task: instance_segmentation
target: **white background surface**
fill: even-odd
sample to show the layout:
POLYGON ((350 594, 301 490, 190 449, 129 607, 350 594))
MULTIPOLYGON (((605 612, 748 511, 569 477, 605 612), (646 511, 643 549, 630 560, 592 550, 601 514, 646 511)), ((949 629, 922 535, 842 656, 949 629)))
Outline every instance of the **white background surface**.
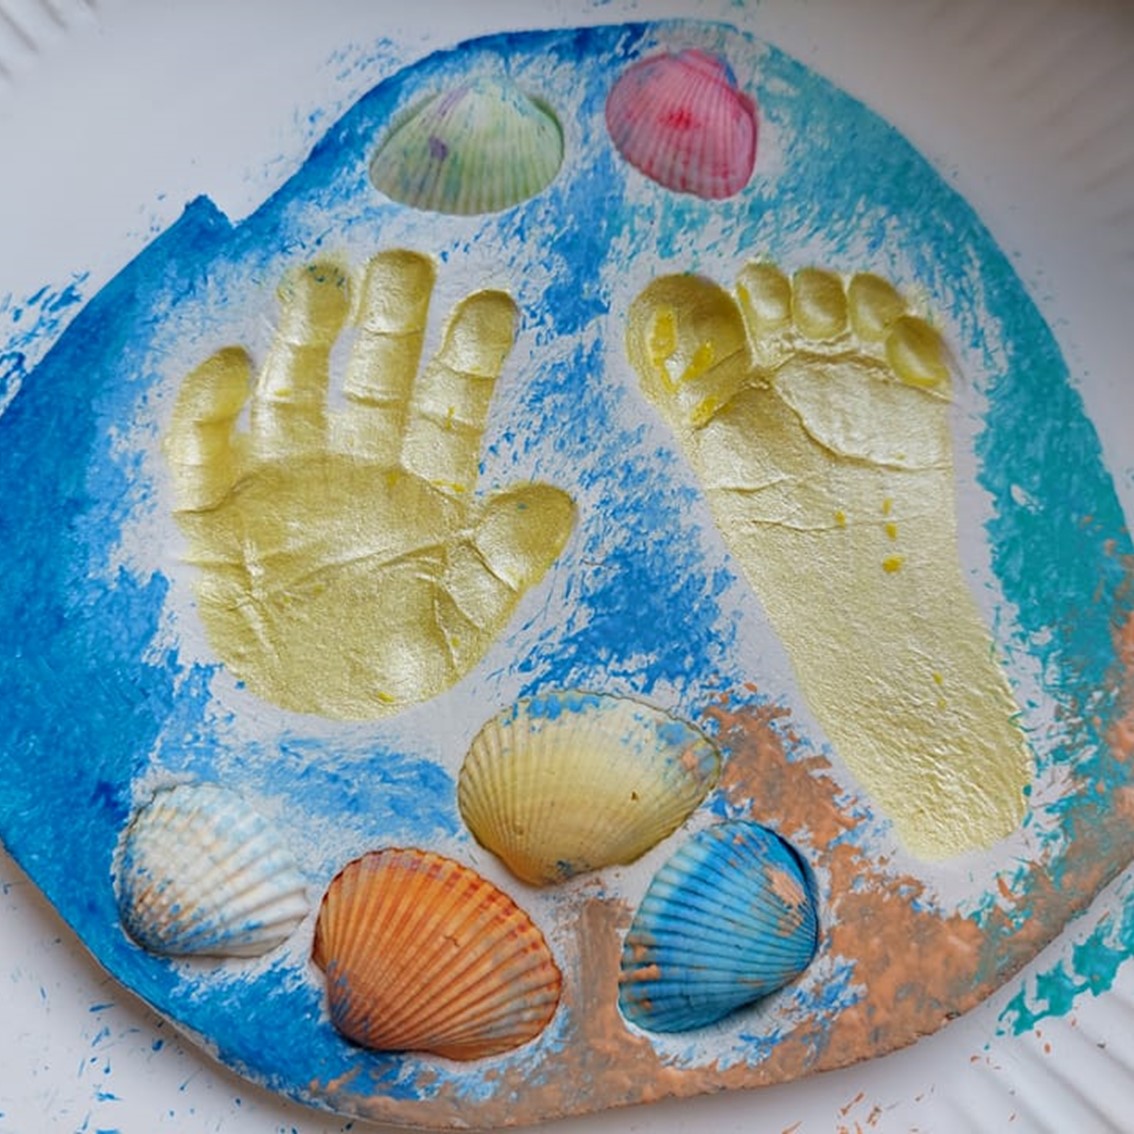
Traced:
MULTIPOLYGON (((836 0, 808 3, 553 3, 342 0, 177 0, 0 0, 0 296, 21 297, 88 271, 83 294, 91 295, 201 192, 236 219, 257 204, 297 167, 326 126, 391 68, 359 66, 381 36, 393 39, 411 58, 481 31, 682 15, 723 18, 769 39, 867 102, 905 133, 980 212, 1052 325, 1088 404, 1129 518, 1134 515, 1134 375, 1128 343, 1134 283, 1134 4, 1101 3, 836 0)), ((996 1037, 997 1016, 1019 982, 934 1037, 884 1060, 782 1088, 662 1105, 559 1123, 564 1134, 638 1131, 811 1132, 1134 1131, 1134 967, 1127 961, 1110 993, 1080 998, 1073 1013, 1021 1038, 996 1037)), ((101 972, 11 861, 0 855, 0 1133, 198 1131, 315 1134, 377 1128, 335 1120, 274 1098, 216 1067, 101 972)), ((1032 967, 1048 968, 1133 888, 1127 878, 1032 967)))

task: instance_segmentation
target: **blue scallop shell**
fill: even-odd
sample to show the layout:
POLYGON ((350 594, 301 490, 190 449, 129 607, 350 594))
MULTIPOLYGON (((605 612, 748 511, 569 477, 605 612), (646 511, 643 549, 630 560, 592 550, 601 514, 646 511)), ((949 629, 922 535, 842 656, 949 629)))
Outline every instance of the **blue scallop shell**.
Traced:
POLYGON ((818 918, 813 880, 798 853, 786 841, 753 821, 733 821, 703 830, 690 838, 653 878, 625 939, 621 960, 620 1005, 627 1020, 657 1033, 680 1031, 712 1024, 735 1010, 780 989, 805 970, 817 950, 818 918))

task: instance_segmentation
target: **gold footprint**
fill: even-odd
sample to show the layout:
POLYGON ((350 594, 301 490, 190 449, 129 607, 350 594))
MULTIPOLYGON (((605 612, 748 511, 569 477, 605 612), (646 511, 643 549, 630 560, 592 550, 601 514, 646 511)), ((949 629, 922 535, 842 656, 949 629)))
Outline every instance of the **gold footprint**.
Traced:
POLYGON ((1031 756, 1015 719, 1017 709, 978 608, 962 576, 957 550, 950 426, 951 371, 946 350, 935 329, 911 314, 893 286, 875 275, 856 275, 846 287, 835 273, 805 268, 789 280, 774 265, 751 263, 741 272, 734 297, 706 278, 671 275, 649 285, 632 304, 626 346, 644 392, 665 417, 703 483, 716 522, 790 655, 802 691, 837 751, 893 821, 905 846, 924 858, 939 858, 990 845, 1019 825, 1031 770, 1031 756))
POLYGON ((529 587, 539 580, 561 551, 574 523, 574 504, 563 491, 543 484, 526 484, 480 500, 474 495, 481 439, 496 379, 514 343, 517 312, 503 292, 477 292, 457 305, 434 359, 418 374, 434 272, 431 261, 411 252, 378 254, 368 265, 354 306, 356 337, 346 370, 343 411, 327 412, 330 353, 352 311, 351 280, 336 264, 316 263, 288 273, 280 289, 281 313, 275 337, 253 390, 251 359, 241 347, 221 350, 183 380, 164 447, 174 474, 178 522, 189 541, 189 559, 200 568, 199 609, 210 643, 232 671, 260 696, 288 709, 344 719, 370 719, 442 692, 479 661, 529 587), (250 397, 249 430, 235 427, 250 397))

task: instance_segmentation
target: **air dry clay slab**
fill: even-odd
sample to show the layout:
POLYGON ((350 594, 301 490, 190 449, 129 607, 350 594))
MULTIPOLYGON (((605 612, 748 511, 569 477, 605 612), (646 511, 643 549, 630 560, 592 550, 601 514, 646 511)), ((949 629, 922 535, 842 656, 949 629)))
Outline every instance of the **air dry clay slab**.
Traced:
POLYGON ((283 1094, 346 1113, 416 1126, 504 1125, 696 1092, 761 1086, 872 1058, 917 1040, 978 1003, 1034 954, 1130 860, 1130 541, 1096 440, 1051 333, 977 216, 889 125, 775 48, 721 26, 679 22, 489 36, 431 56, 381 81, 331 128, 290 181, 239 225, 202 198, 91 300, 18 389, 1 416, 5 722, 0 828, 6 844, 104 966, 228 1065, 283 1094))

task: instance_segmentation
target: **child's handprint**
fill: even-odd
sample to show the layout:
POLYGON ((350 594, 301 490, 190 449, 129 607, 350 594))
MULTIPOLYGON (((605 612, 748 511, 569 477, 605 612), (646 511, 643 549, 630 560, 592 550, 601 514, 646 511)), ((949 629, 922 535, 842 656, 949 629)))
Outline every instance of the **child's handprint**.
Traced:
POLYGON ((431 261, 407 251, 379 254, 368 265, 355 306, 356 339, 346 368, 344 410, 331 414, 326 407, 330 352, 351 312, 350 280, 338 266, 318 262, 288 274, 280 289, 282 312, 271 349, 253 389, 251 359, 241 347, 221 350, 183 380, 165 447, 174 475, 178 522, 189 541, 189 559, 201 569, 199 608, 210 642, 227 665, 258 695, 289 709, 340 718, 369 719, 434 695, 455 682, 481 658, 527 589, 540 579, 562 549, 574 522, 574 504, 564 492, 544 484, 526 484, 479 500, 474 495, 481 438, 495 382, 514 342, 517 310, 503 292, 477 292, 456 306, 434 359, 417 375, 434 275, 431 261), (235 426, 251 394, 249 431, 235 426))

